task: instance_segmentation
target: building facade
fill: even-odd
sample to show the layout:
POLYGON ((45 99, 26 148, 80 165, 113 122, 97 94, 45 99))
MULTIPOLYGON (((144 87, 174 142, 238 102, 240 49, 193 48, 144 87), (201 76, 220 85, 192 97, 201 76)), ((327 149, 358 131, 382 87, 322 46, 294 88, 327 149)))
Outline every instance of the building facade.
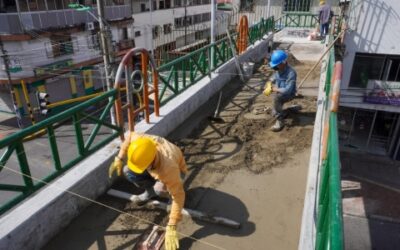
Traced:
MULTIPOLYGON (((0 0, 0 36, 9 61, 9 71, 15 92, 18 109, 22 114, 27 113, 26 101, 21 89, 21 80, 26 83, 31 103, 34 108, 36 104, 34 93, 38 91, 50 93, 49 102, 55 102, 89 94, 102 89, 106 86, 99 31, 96 1, 78 1, 82 5, 91 9, 81 10, 69 8, 69 4, 75 2, 68 0, 0 0)), ((197 25, 209 30, 211 17, 210 0, 159 0, 153 1, 150 7, 150 1, 134 0, 127 0, 115 1, 105 0, 104 14, 111 38, 113 54, 117 61, 129 49, 135 47, 143 47, 155 53, 166 45, 173 43, 173 49, 193 43, 199 35, 193 27, 197 25)), ((9 82, 5 69, 4 60, 0 60, 0 111, 7 112, 14 112, 8 87, 9 82)), ((220 32, 226 30, 220 25, 220 32)), ((225 15, 221 11, 220 16, 225 15)))
POLYGON ((398 43, 400 39, 400 6, 398 0, 353 0, 348 7, 347 18, 348 31, 344 35, 345 51, 343 55, 343 78, 340 103, 341 107, 340 116, 341 140, 344 147, 375 154, 386 155, 394 159, 400 160, 400 119, 400 47, 398 43))

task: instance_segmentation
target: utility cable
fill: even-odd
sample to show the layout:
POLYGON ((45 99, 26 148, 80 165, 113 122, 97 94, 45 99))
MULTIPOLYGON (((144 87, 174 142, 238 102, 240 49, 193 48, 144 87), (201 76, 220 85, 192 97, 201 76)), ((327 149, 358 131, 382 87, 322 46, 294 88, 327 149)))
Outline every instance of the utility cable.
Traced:
MULTIPOLYGON (((133 218, 137 220, 150 225, 157 226, 166 230, 166 227, 155 223, 142 217, 134 215, 113 207, 104 203, 100 202, 97 201, 79 194, 75 192, 70 191, 66 189, 61 188, 55 185, 55 183, 52 184, 48 182, 42 180, 38 178, 33 177, 32 175, 28 175, 16 170, 14 170, 8 167, 4 166, 2 167, 10 171, 32 179, 36 181, 44 184, 48 186, 49 187, 57 189, 60 191, 65 192, 79 198, 83 199, 92 203, 119 213, 133 218)), ((226 249, 216 245, 200 239, 198 239, 184 233, 177 231, 178 234, 182 236, 212 247, 216 249, 224 250, 226 249)))

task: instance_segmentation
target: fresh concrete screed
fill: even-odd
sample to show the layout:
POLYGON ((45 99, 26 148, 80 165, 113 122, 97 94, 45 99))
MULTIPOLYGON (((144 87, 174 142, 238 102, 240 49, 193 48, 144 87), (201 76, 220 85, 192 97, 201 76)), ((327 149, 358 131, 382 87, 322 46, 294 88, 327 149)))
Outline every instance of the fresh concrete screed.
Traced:
MULTIPOLYGON (((60 232, 75 217, 87 206, 110 187, 112 182, 108 178, 108 168, 115 154, 120 143, 120 139, 118 138, 80 163, 61 177, 15 208, 0 219, 0 249, 40 249, 54 236, 60 232)), ((206 77, 160 109, 160 117, 151 116, 149 125, 143 122, 136 125, 135 130, 162 136, 166 136, 176 128, 211 97, 216 93, 235 76, 236 70, 234 60, 232 59, 211 74, 211 79, 206 77)), ((248 48, 244 54, 240 56, 241 62, 251 61, 256 62, 260 61, 267 56, 269 42, 273 39, 273 35, 269 35, 248 48)))

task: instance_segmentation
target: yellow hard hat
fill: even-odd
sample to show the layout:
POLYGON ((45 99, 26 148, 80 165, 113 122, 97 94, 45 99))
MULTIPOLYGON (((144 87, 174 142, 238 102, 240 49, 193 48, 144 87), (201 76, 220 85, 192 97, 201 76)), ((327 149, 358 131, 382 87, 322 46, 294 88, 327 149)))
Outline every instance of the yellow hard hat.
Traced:
POLYGON ((323 0, 321 2, 320 0, 320 5, 326 4, 325 3, 325 1, 323 0))
POLYGON ((151 139, 146 137, 142 137, 137 139, 131 143, 128 149, 128 157, 127 164, 129 169, 135 173, 140 174, 144 172, 150 165, 153 161, 155 157, 156 153, 156 143, 151 139))

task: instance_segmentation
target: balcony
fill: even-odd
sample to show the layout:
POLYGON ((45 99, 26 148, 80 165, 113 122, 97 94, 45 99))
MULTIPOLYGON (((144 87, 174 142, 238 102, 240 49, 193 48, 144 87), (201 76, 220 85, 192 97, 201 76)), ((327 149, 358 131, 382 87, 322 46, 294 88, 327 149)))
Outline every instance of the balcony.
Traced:
MULTIPOLYGON (((62 10, 37 11, 14 13, 0 13, 0 34, 23 34, 25 30, 40 30, 52 28, 57 28, 70 27, 91 22, 96 22, 95 18, 86 12, 80 12, 70 9, 60 9, 62 10)), ((116 6, 105 6, 105 16, 107 20, 119 20, 131 17, 131 9, 130 5, 120 5, 116 6)), ((97 10, 94 8, 91 12, 97 17, 97 10)))

